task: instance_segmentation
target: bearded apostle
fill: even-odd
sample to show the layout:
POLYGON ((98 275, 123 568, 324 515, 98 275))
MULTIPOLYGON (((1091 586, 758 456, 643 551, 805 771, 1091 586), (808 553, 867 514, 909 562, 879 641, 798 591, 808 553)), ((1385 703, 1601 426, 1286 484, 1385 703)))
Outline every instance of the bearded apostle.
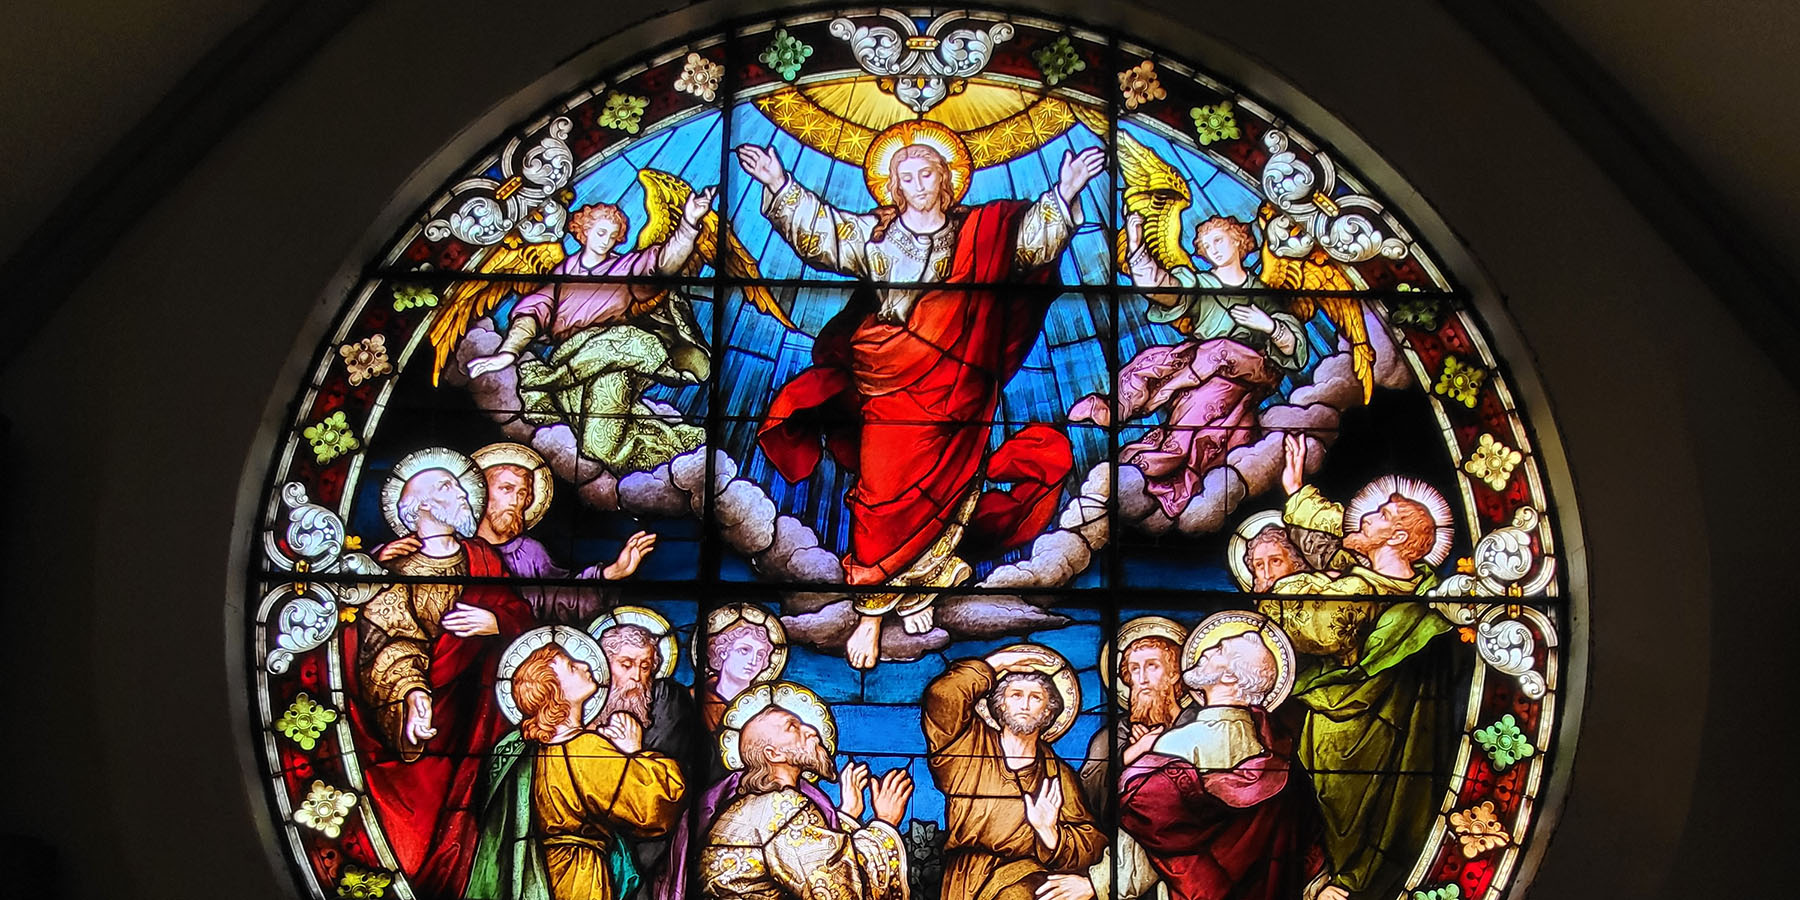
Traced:
POLYGON ((1039 337, 1048 310, 1056 263, 1082 218, 1079 193, 1106 165, 1099 148, 1064 154, 1057 183, 1035 201, 997 200, 966 208, 956 202, 969 177, 967 152, 954 132, 933 122, 906 122, 876 140, 883 150, 870 152, 867 170, 881 206, 866 215, 835 208, 788 174, 774 150, 745 144, 735 149, 742 169, 763 185, 762 209, 772 228, 808 264, 864 281, 814 341, 814 364, 785 384, 771 402, 758 436, 763 452, 784 478, 799 482, 812 474, 826 451, 856 479, 846 498, 851 538, 842 562, 848 584, 894 586, 894 591, 858 597, 859 623, 846 642, 846 660, 857 669, 875 665, 884 615, 896 612, 910 634, 931 629, 933 592, 905 588, 954 586, 973 576, 967 558, 997 555, 1040 534, 1053 518, 1073 453, 1066 435, 1041 423, 1019 429, 990 451, 990 435, 1002 392, 1039 337), (986 489, 989 482, 1010 483, 1008 490, 986 489))
POLYGON ((744 769, 728 778, 716 799, 718 811, 707 825, 699 862, 702 897, 726 900, 907 900, 906 849, 898 830, 914 787, 904 769, 891 770, 870 786, 874 818, 866 824, 860 821, 864 808, 863 788, 870 781, 866 768, 857 767, 855 779, 846 771, 842 805, 836 809, 804 779, 809 774, 828 780, 837 778, 837 768, 817 729, 782 707, 771 704, 746 722, 738 739, 744 769))
MULTIPOLYGON (((1180 650, 1187 633, 1179 623, 1160 616, 1144 616, 1124 623, 1118 634, 1115 645, 1122 648, 1116 674, 1127 710, 1118 720, 1110 742, 1104 730, 1097 731, 1091 740, 1080 773, 1088 806, 1101 821, 1108 821, 1116 804, 1117 780, 1110 764, 1113 756, 1150 732, 1167 729, 1192 717, 1192 712, 1183 708, 1180 675, 1180 650)), ((1141 849, 1128 835, 1120 835, 1107 855, 1088 873, 1098 895, 1127 900, 1147 896, 1166 898, 1167 893, 1141 849)))
MULTIPOLYGON (((639 623, 619 622, 599 631, 599 643, 608 666, 609 679, 599 721, 609 721, 614 715, 624 714, 640 724, 643 747, 678 761, 686 760, 695 726, 692 699, 686 688, 670 678, 657 676, 664 666, 661 637, 639 623)), ((668 845, 666 840, 644 840, 635 844, 633 850, 638 870, 648 884, 662 869, 668 845)), ((621 617, 634 608, 622 607, 613 614, 621 617)))
POLYGON ((511 686, 521 717, 521 737, 535 744, 531 777, 532 832, 541 847, 551 900, 619 900, 630 893, 641 878, 630 861, 629 842, 666 836, 681 816, 685 785, 680 766, 673 759, 642 746, 643 730, 637 719, 623 711, 595 719, 606 724, 594 731, 585 727, 584 706, 600 690, 589 664, 575 660, 554 641, 530 653, 512 674, 511 686))
POLYGON ((1343 888, 1328 885, 1318 806, 1304 770, 1295 764, 1291 741, 1267 712, 1281 672, 1261 629, 1275 627, 1253 613, 1226 613, 1203 622, 1194 633, 1204 644, 1183 680, 1204 698, 1192 721, 1169 731, 1148 733, 1126 749, 1120 799, 1120 828, 1138 843, 1176 900, 1345 900, 1343 888), (1214 621, 1255 618, 1257 627, 1245 631, 1213 628, 1214 621))
POLYGON ((1382 478, 1362 490, 1347 509, 1325 500, 1315 487, 1303 484, 1307 449, 1300 438, 1289 435, 1282 481, 1289 496, 1284 516, 1289 527, 1340 541, 1325 570, 1292 575, 1274 584, 1276 595, 1312 595, 1306 599, 1283 597, 1262 601, 1258 609, 1283 624, 1301 658, 1293 697, 1304 709, 1296 755, 1310 772, 1323 808, 1326 847, 1339 884, 1356 894, 1388 896, 1397 890, 1430 828, 1441 791, 1436 773, 1446 770, 1452 747, 1438 736, 1454 733, 1443 698, 1460 665, 1439 638, 1454 626, 1423 600, 1383 602, 1376 596, 1421 594, 1436 584, 1432 566, 1446 558, 1450 547, 1449 506, 1433 488, 1410 479, 1382 478))
POLYGON ((987 658, 957 661, 927 687, 921 710, 930 771, 945 800, 947 822, 942 897, 975 900, 1032 900, 1040 891, 1057 896, 1092 897, 1088 869, 1100 860, 1107 844, 1082 798, 1081 784, 1074 770, 1056 755, 1049 742, 1068 728, 1079 705, 1078 689, 1061 657, 1044 647, 1025 645, 1000 651, 987 658))
MULTIPOLYGON (((569 579, 615 581, 630 577, 654 549, 657 536, 640 530, 629 537, 613 563, 591 565, 576 573, 559 565, 542 542, 524 533, 540 521, 550 506, 554 482, 551 470, 539 454, 523 444, 502 441, 477 449, 471 456, 480 467, 488 499, 475 534, 499 552, 507 574, 532 583, 517 587, 540 623, 584 624, 615 601, 602 585, 582 586, 543 584, 539 581, 569 579)), ((376 559, 386 562, 417 550, 417 538, 404 537, 377 548, 376 559)))
MULTIPOLYGON (((494 705, 494 672, 503 646, 532 625, 531 610, 509 587, 477 584, 409 583, 388 586, 362 607, 355 630, 345 634, 344 649, 351 690, 351 721, 365 754, 363 768, 369 796, 399 866, 421 896, 459 896, 467 879, 478 830, 472 803, 488 751, 510 727, 494 705)), ((499 556, 484 542, 473 538, 484 497, 480 475, 471 461, 450 450, 432 449, 413 453, 399 461, 383 490, 383 508, 395 530, 418 541, 418 549, 387 561, 387 569, 400 575, 457 581, 466 577, 493 578, 505 575, 499 556)))

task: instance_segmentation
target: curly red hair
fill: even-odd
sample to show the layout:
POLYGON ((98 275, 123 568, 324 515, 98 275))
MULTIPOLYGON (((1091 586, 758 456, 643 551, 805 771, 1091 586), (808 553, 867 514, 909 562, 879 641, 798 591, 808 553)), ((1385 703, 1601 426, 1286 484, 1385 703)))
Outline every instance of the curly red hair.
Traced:
POLYGON ((599 203, 582 207, 572 212, 568 221, 568 231, 577 241, 585 246, 585 237, 597 219, 604 218, 613 221, 618 240, 622 241, 628 225, 628 219, 619 207, 611 204, 599 203))

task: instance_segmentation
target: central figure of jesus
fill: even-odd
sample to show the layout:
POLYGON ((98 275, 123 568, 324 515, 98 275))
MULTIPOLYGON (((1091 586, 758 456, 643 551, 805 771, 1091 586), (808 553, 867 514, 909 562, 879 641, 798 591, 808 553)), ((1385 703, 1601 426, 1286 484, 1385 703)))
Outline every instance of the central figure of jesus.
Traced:
POLYGON ((815 338, 814 365, 782 386, 760 427, 759 444, 785 479, 798 482, 810 476, 826 451, 856 478, 846 498, 852 533, 843 565, 848 584, 893 588, 857 597, 858 625, 848 641, 845 657, 857 669, 876 664, 883 616, 896 611, 909 633, 932 628, 934 588, 954 587, 973 575, 967 559, 995 556, 1042 533, 1054 516, 1072 459, 1068 437, 1047 424, 1026 425, 989 450, 1001 393, 1035 343, 1059 286, 1053 283, 1056 263, 1082 217, 1078 194, 1106 165, 1100 148, 1064 153, 1057 183, 1035 201, 998 200, 974 206, 958 205, 972 174, 968 152, 954 132, 936 123, 915 120, 892 128, 872 142, 864 171, 880 207, 866 214, 835 209, 790 177, 772 149, 746 145, 735 148, 741 167, 764 186, 762 210, 774 229, 809 264, 860 279, 849 301, 815 338))

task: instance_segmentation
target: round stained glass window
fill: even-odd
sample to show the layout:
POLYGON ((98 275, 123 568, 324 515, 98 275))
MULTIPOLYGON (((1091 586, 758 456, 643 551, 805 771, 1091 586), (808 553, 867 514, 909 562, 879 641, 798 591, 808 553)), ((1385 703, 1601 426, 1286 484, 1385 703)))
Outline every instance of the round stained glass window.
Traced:
POLYGON ((1125 36, 1001 13, 865 10, 744 23, 652 52, 509 129, 433 197, 365 270, 313 360, 269 469, 247 620, 254 730, 272 818, 299 885, 313 897, 514 898, 964 898, 1501 897, 1517 882, 1558 760, 1561 655, 1574 621, 1559 509, 1536 444, 1550 423, 1528 421, 1476 297, 1352 163, 1247 90, 1125 36))

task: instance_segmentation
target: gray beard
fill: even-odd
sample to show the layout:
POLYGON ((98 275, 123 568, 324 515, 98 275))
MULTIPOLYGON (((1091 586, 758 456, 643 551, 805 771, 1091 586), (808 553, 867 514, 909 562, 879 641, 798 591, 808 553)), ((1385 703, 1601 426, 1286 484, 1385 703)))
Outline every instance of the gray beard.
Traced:
POLYGON ((642 688, 633 688, 629 690, 609 689, 601 711, 597 720, 602 724, 607 723, 615 713, 623 712, 632 715, 645 729, 651 726, 650 699, 647 691, 642 688))
POLYGON ((477 526, 471 507, 467 504, 458 504, 448 510, 435 506, 429 507, 432 516, 451 528, 459 535, 465 538, 474 537, 477 526))
POLYGON ((801 758, 792 760, 805 772, 810 772, 819 776, 826 781, 835 781, 838 776, 835 760, 820 743, 809 756, 796 751, 796 755, 801 758))

